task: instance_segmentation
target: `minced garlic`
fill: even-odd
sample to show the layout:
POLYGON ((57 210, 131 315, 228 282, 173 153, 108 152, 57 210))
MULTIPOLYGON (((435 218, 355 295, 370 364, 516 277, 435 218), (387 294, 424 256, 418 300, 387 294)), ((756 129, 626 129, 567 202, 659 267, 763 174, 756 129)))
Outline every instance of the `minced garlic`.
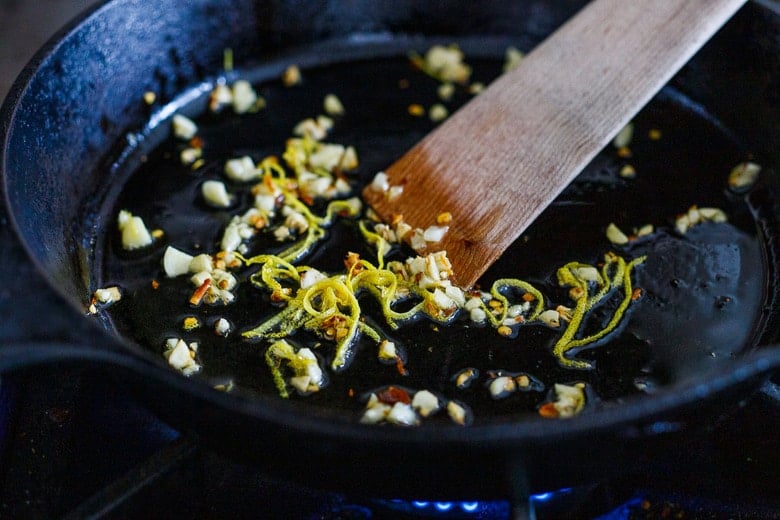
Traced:
POLYGON ((447 118, 449 114, 448 110, 443 104, 437 103, 430 107, 429 112, 429 117, 431 121, 435 123, 440 122, 447 118))
POLYGON ((633 138, 634 130, 634 125, 631 121, 619 131, 613 139, 612 144, 616 149, 620 149, 625 148, 629 146, 633 138))
POLYGON ((752 162, 744 162, 735 166, 731 171, 728 177, 728 185, 732 190, 740 192, 745 191, 752 187, 755 183, 761 170, 761 166, 752 162))
POLYGON ((606 232, 606 236, 608 240, 612 243, 616 245, 626 245, 629 241, 628 237, 613 223, 610 223, 607 227, 606 232))
POLYGON ((345 111, 344 107, 340 99, 334 94, 327 94, 323 101, 323 108, 328 115, 335 116, 343 115, 345 111))
POLYGON ((172 119, 172 126, 173 134, 178 138, 182 140, 190 140, 197 134, 198 128, 196 124, 190 119, 180 114, 175 114, 172 119))
POLYGON ((121 233, 122 245, 125 250, 132 250, 142 248, 152 244, 154 240, 141 217, 135 216, 127 210, 121 210, 118 215, 118 227, 121 233))
POLYGON ((217 335, 225 337, 229 334, 232 329, 232 324, 225 318, 219 318, 214 325, 214 330, 217 335))
POLYGON ((229 179, 237 181, 247 181, 255 179, 259 176, 259 173, 252 158, 248 156, 242 156, 244 157, 229 160, 226 162, 224 170, 229 179))
POLYGON ((188 273, 190 264, 193 259, 193 256, 186 253, 171 246, 168 246, 163 256, 163 267, 167 277, 176 277, 188 273))
POLYGON ((121 300, 122 296, 121 292, 119 288, 115 286, 105 288, 101 289, 97 289, 94 294, 94 297, 97 302, 106 305, 111 304, 117 302, 121 300))
POLYGON ((231 100, 234 113, 241 114, 248 112, 256 107, 259 99, 257 94, 250 83, 244 80, 238 80, 232 85, 231 100))
POLYGON ((204 181, 201 187, 201 191, 204 201, 210 206, 218 208, 227 208, 232 204, 233 198, 227 191, 225 184, 223 182, 214 180, 204 181))
POLYGON ((518 67, 521 62, 525 57, 523 53, 515 47, 511 46, 506 49, 505 54, 503 69, 505 73, 518 67))
POLYGON ((282 81, 285 86, 288 87, 294 86, 300 84, 302 80, 302 75, 300 69, 297 65, 289 65, 285 70, 282 75, 282 81))
POLYGON ((198 345, 194 342, 189 344, 182 339, 174 338, 166 340, 165 349, 163 354, 171 367, 178 370, 187 376, 197 372, 201 369, 201 365, 196 360, 196 356, 198 345))

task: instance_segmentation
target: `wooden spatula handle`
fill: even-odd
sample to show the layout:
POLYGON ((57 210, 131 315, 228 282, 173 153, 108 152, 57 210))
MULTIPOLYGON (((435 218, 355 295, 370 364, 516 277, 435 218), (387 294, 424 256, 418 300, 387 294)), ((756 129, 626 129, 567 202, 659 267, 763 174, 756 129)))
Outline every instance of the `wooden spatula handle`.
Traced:
POLYGON ((434 249, 447 249, 460 285, 471 285, 611 139, 690 58, 742 5, 745 0, 659 0, 648 2, 629 0, 595 0, 535 49, 512 71, 502 76, 388 169, 389 184, 403 186, 403 194, 393 199, 368 189, 363 194, 382 217, 388 220, 398 213, 413 227, 425 228, 435 223, 436 214, 448 211, 453 215, 450 231, 434 249))

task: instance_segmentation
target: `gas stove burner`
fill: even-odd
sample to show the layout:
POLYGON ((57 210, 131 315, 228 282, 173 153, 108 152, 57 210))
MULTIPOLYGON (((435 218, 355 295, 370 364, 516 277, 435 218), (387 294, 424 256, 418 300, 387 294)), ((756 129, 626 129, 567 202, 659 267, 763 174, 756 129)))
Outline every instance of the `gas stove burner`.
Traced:
POLYGON ((390 500, 386 501, 377 501, 377 506, 391 511, 395 511, 410 517, 450 519, 500 519, 507 518, 510 512, 510 504, 506 501, 427 501, 415 500, 411 501, 399 500, 390 500))
MULTIPOLYGON (((381 518, 390 517, 396 514, 408 519, 423 518, 464 520, 468 519, 493 520, 513 518, 517 520, 524 519, 567 518, 572 516, 594 518, 615 508, 614 493, 603 493, 604 487, 597 484, 564 488, 548 492, 532 494, 525 500, 518 500, 516 504, 506 500, 480 501, 471 500, 449 501, 405 500, 378 500, 374 502, 372 510, 381 518)), ((607 520, 617 520, 624 517, 611 515, 603 518, 607 520)))

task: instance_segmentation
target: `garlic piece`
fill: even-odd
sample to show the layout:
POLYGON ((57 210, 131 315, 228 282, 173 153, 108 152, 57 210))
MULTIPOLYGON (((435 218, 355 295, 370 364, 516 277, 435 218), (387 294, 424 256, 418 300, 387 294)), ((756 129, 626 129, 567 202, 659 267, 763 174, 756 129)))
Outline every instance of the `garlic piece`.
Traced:
POLYGON ((616 245, 626 245, 629 241, 628 237, 613 223, 610 223, 606 230, 606 236, 608 240, 612 243, 616 245))
POLYGON ((180 114, 175 114, 172 119, 172 129, 175 136, 182 140, 190 140, 196 135, 198 128, 196 124, 190 119, 180 114))
POLYGON ((143 220, 139 217, 133 215, 129 211, 123 210, 119 212, 118 221, 118 227, 121 233, 122 241, 122 245, 125 250, 132 250, 141 248, 153 244, 153 238, 149 232, 143 220))
POLYGON ((245 155, 244 157, 228 160, 225 165, 225 173, 230 180, 241 181, 248 181, 259 177, 255 164, 251 157, 245 155))
POLYGON ((230 206, 232 202, 232 196, 227 191, 225 184, 220 181, 212 180, 208 180, 203 183, 201 187, 201 192, 204 199, 207 204, 213 207, 220 208, 225 208, 230 206))
POLYGON ((327 94, 323 101, 323 107, 326 113, 332 116, 343 115, 345 111, 344 107, 342 103, 338 97, 334 94, 327 94))
POLYGON ((628 147, 633 139, 634 127, 633 122, 629 122, 620 130, 614 138, 612 142, 613 146, 618 149, 628 147))
POLYGON ((237 80, 232 87, 232 103, 234 112, 238 114, 242 114, 247 112, 254 107, 255 107, 258 101, 258 97, 251 84, 245 80, 237 80))
POLYGON ((539 315, 539 319, 547 325, 553 328, 557 328, 560 327, 560 313, 556 310, 549 309, 543 312, 539 315))
POLYGON ((744 162, 735 166, 731 171, 728 178, 728 184, 731 189, 738 192, 745 191, 753 186, 755 183, 761 170, 761 166, 752 162, 744 162))
POLYGON ((423 417, 427 417, 436 412, 440 408, 439 399, 434 394, 427 390, 422 390, 417 392, 416 392, 412 400, 411 406, 423 417))
POLYGON ((190 270, 189 266, 193 259, 193 256, 186 253, 171 246, 168 246, 163 257, 163 268, 167 276, 172 278, 180 275, 187 274, 190 270))

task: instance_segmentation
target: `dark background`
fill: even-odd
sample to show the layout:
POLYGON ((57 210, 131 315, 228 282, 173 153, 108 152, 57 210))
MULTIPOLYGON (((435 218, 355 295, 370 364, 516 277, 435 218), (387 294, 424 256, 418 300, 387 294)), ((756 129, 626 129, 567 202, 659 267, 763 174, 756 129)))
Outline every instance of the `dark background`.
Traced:
POLYGON ((4 99, 13 82, 24 66, 34 54, 55 32, 88 7, 98 2, 93 0, 0 0, 0 100, 4 99))

